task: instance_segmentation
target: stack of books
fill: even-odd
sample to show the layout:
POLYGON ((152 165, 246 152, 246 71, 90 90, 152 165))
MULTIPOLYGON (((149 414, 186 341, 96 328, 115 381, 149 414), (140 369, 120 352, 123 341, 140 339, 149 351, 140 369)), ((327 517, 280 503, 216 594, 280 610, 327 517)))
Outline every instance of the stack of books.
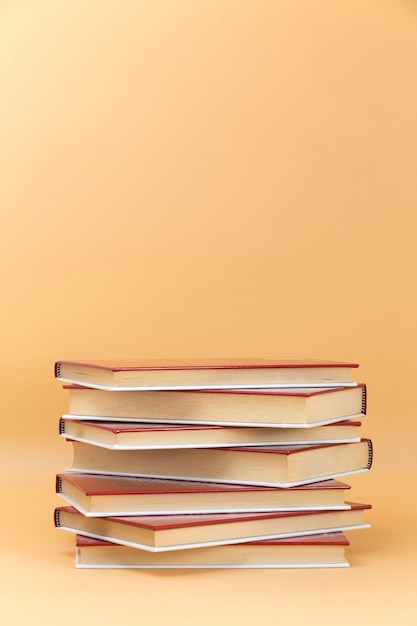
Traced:
POLYGON ((349 543, 343 532, 369 527, 364 514, 372 505, 348 501, 345 476, 370 469, 372 461, 372 442, 359 436, 361 421, 366 412, 366 385, 354 381, 353 372, 357 364, 307 359, 250 359, 244 360, 201 360, 182 362, 88 362, 60 361, 55 364, 55 374, 69 392, 69 411, 60 418, 60 434, 73 444, 73 465, 56 477, 56 490, 69 505, 55 508, 55 527, 76 533, 76 566, 103 568, 340 567, 348 566, 345 550, 349 543))

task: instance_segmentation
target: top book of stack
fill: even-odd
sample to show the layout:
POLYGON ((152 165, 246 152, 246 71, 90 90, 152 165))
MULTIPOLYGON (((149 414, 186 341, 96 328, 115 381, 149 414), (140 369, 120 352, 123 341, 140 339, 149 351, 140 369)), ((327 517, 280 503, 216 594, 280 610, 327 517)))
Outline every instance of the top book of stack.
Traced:
POLYGON ((118 391, 133 390, 172 390, 205 389, 271 388, 284 387, 318 387, 351 386, 357 385, 353 378, 352 371, 359 364, 342 362, 299 358, 254 358, 252 359, 218 359, 162 360, 78 361, 62 360, 55 363, 55 377, 64 382, 97 389, 118 391))

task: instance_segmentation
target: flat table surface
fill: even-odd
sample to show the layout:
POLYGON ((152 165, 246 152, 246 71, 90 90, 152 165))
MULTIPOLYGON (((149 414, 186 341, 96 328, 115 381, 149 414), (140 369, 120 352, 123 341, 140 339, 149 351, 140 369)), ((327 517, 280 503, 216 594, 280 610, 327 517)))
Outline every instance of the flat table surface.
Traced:
POLYGON ((2 565, 0 569, 1 623, 7 626, 23 623, 48 625, 98 624, 105 626, 115 623, 169 625, 253 624, 266 620, 289 624, 387 624, 416 625, 417 502, 414 476, 403 467, 396 472, 384 472, 379 462, 369 472, 350 477, 349 499, 372 503, 373 509, 366 514, 372 528, 346 533, 351 544, 347 552, 351 567, 338 569, 158 570, 76 570, 75 565, 74 535, 53 528, 53 508, 63 501, 54 493, 55 473, 62 471, 71 459, 66 444, 61 439, 56 446, 23 447, 8 445, 2 457, 2 565))

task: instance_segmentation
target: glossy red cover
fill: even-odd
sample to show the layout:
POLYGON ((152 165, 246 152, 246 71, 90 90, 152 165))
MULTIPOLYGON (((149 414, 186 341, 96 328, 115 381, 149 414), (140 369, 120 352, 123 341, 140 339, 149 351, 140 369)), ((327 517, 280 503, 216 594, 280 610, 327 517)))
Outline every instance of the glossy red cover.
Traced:
MULTIPOLYGON (((224 430, 227 429, 239 428, 239 430, 245 428, 248 430, 255 427, 246 426, 218 425, 184 424, 140 422, 104 422, 88 420, 77 420, 65 419, 64 422, 75 422, 81 425, 87 425, 99 429, 110 431, 115 434, 121 433, 136 432, 170 431, 197 430, 203 431, 207 430, 220 429, 224 430)), ((361 426, 361 421, 347 421, 323 425, 323 427, 336 426, 361 426)))
POLYGON ((84 424, 93 427, 113 432, 114 434, 130 432, 145 432, 164 431, 205 430, 236 428, 232 426, 191 424, 158 423, 146 422, 115 422, 107 421, 108 422, 93 421, 92 417, 91 420, 70 420, 66 419, 63 421, 72 421, 78 424, 84 424))
POLYGON ((208 369, 287 368, 307 368, 328 367, 347 367, 356 368, 359 364, 307 358, 205 358, 194 359, 133 359, 99 360, 83 361, 63 360, 55 362, 55 374, 58 378, 59 364, 68 364, 114 371, 157 370, 175 370, 208 369))
POLYGON ((370 439, 363 438, 358 442, 337 443, 315 444, 305 444, 297 445, 297 444, 285 447, 278 445, 274 445, 246 447, 236 447, 222 448, 221 450, 227 452, 239 451, 244 452, 264 454, 279 454, 288 456, 289 455, 321 448, 327 448, 350 445, 354 446, 364 442, 368 442, 369 456, 370 456, 368 469, 371 465, 372 457, 372 443, 370 439))
MULTIPOLYGON (((246 542, 243 544, 234 544, 239 546, 262 545, 269 545, 273 546, 286 545, 339 545, 348 546, 350 543, 342 532, 335 532, 333 533, 326 533, 293 537, 246 542)), ((76 534, 76 547, 110 546, 119 547, 120 545, 107 541, 88 537, 76 534)))
POLYGON ((79 473, 58 474, 56 478, 56 493, 61 492, 61 481, 66 480, 86 495, 90 496, 97 495, 117 495, 181 493, 224 492, 273 491, 294 491, 326 489, 350 489, 350 486, 333 479, 295 487, 287 488, 229 484, 223 483, 209 483, 205 482, 168 479, 132 477, 79 473))
MULTIPOLYGON (((328 513, 333 515, 335 510, 315 510, 317 511, 277 512, 245 513, 219 513, 174 515, 166 514, 161 515, 119 516, 110 516, 100 519, 107 519, 122 524, 144 528, 155 531, 208 525, 250 521, 271 518, 277 518, 319 514, 322 515, 328 513)), ((59 512, 64 511, 75 515, 82 516, 74 507, 57 507, 55 510, 55 524, 59 527, 59 512)), ((372 508, 370 504, 364 504, 347 502, 352 509, 356 510, 372 508)), ((348 512, 346 511, 337 511, 335 513, 348 512)))

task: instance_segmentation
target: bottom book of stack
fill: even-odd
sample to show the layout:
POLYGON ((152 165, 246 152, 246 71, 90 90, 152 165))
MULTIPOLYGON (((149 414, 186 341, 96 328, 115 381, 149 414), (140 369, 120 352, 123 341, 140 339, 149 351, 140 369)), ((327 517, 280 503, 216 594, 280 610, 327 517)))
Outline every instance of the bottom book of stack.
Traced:
POLYGON ((55 511, 55 524, 57 528, 75 533, 78 537, 77 552, 77 567, 86 567, 189 568, 240 567, 305 567, 348 566, 343 550, 348 543, 342 533, 346 531, 370 527, 365 523, 364 512, 371 507, 367 504, 345 503, 349 508, 341 509, 239 513, 216 513, 173 515, 141 515, 98 517, 87 517, 72 506, 57 507, 55 511))
POLYGON ((202 569, 225 568, 293 568, 350 567, 345 557, 345 548, 349 543, 344 534, 340 532, 275 539, 202 548, 189 549, 155 553, 80 535, 76 536, 76 568, 161 569, 183 569, 187 568, 202 569))

